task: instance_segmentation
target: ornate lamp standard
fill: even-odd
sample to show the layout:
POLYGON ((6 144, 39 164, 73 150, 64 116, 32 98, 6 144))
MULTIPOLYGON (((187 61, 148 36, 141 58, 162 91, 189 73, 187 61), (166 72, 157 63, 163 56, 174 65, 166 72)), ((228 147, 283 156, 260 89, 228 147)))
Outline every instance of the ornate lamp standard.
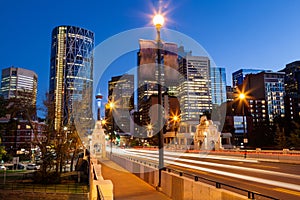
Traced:
POLYGON ((148 124, 147 127, 147 137, 151 138, 153 135, 153 128, 152 124, 148 124))
POLYGON ((162 125, 162 112, 160 112, 161 110, 162 101, 161 84, 161 47, 162 47, 160 35, 160 30, 164 23, 164 18, 162 15, 158 14, 156 15, 155 15, 153 19, 153 23, 155 26, 157 32, 157 36, 156 40, 157 44, 157 54, 158 74, 158 105, 160 105, 158 109, 158 126, 160 130, 159 131, 159 145, 158 143, 159 151, 159 164, 158 169, 159 167, 159 173, 158 188, 162 187, 161 186, 161 174, 162 170, 164 167, 164 162, 163 158, 164 154, 164 139, 162 125))

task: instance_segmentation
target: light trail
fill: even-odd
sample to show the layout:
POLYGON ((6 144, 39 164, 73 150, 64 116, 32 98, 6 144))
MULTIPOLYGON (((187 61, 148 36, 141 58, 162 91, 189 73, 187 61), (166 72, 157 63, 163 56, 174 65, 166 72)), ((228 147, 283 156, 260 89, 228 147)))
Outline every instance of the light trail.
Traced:
MULTIPOLYGON (((169 164, 170 164, 186 168, 198 170, 202 171, 230 177, 244 180, 249 181, 257 182, 274 186, 279 187, 281 187, 293 190, 300 191, 300 186, 295 184, 287 183, 279 181, 270 180, 246 175, 237 174, 235 173, 218 170, 202 167, 190 165, 188 164, 180 163, 172 161, 173 160, 171 157, 171 161, 169 160, 164 161, 169 164)), ((120 151, 120 149, 115 151, 114 152, 114 153, 118 153, 122 155, 133 156, 134 153, 136 157, 142 158, 155 161, 157 162, 157 158, 150 157, 148 156, 142 155, 139 153, 134 152, 130 152, 125 150, 120 151)), ((271 173, 275 173, 289 175, 289 174, 282 173, 276 172, 271 173)), ((300 177, 294 174, 293 178, 298 177, 297 179, 300 177)), ((153 156, 157 157, 157 154, 153 156)), ((264 171, 268 171, 266 170, 261 170, 264 171)), ((212 164, 215 165, 216 163, 212 164)), ((167 158, 170 159, 170 157, 167 158)))
MULTIPOLYGON (((179 161, 189 163, 203 165, 217 167, 232 169, 237 170, 241 170, 246 171, 255 172, 272 175, 287 177, 287 178, 300 179, 300 176, 298 175, 272 171, 260 169, 251 168, 225 164, 215 163, 208 162, 195 160, 191 160, 187 159, 177 158, 166 156, 164 158, 175 161, 179 161)), ((159 156, 154 154, 155 158, 159 156)), ((190 157, 189 155, 188 157, 190 157)), ((191 157, 193 157, 192 155, 191 157)))
MULTIPOLYGON (((181 153, 175 152, 165 151, 165 155, 183 156, 198 158, 203 158, 219 160, 233 161, 246 162, 253 163, 257 163, 260 161, 253 159, 245 159, 235 158, 223 156, 216 156, 205 154, 200 154, 202 153, 197 154, 193 153, 189 153, 179 152, 181 153)), ((157 154, 157 151, 153 152, 145 150, 125 149, 127 150, 125 151, 143 152, 151 154, 157 154)))

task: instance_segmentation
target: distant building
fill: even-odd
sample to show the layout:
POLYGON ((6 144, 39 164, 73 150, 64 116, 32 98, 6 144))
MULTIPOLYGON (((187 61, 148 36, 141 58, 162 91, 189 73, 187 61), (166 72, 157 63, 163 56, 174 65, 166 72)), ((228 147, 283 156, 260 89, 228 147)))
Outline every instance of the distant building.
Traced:
POLYGON ((250 112, 253 118, 254 127, 257 122, 265 121, 268 122, 273 122, 274 117, 279 116, 285 116, 284 102, 285 90, 284 86, 284 82, 285 72, 261 72, 257 74, 251 74, 247 75, 243 83, 243 88, 244 86, 246 92, 249 91, 249 96, 250 96, 248 100, 250 108, 250 112))
POLYGON ((235 88, 237 86, 242 84, 246 76, 246 75, 251 74, 256 74, 261 72, 265 70, 253 69, 241 69, 232 73, 232 80, 233 88, 235 88))
POLYGON ((197 125, 199 124, 199 120, 201 115, 211 112, 212 108, 211 84, 210 73, 210 61, 208 57, 200 56, 192 56, 192 52, 188 52, 180 58, 179 63, 179 70, 178 70, 181 75, 179 80, 180 80, 179 86, 177 87, 178 93, 178 97, 180 105, 181 115, 180 132, 185 133, 195 133, 197 125))
POLYGON ((178 67, 178 46, 174 43, 164 42, 162 43, 161 56, 162 60, 161 61, 162 66, 161 67, 160 74, 161 78, 158 80, 157 52, 157 45, 156 41, 150 40, 139 40, 140 49, 138 53, 138 113, 141 115, 140 118, 142 125, 146 125, 150 123, 149 113, 150 109, 149 104, 147 103, 152 95, 158 95, 158 82, 160 82, 162 94, 166 92, 171 96, 177 95, 177 90, 178 74, 176 74, 178 67))
POLYGON ((113 110, 113 116, 114 122, 111 121, 112 117, 111 116, 112 112, 110 112, 109 108, 106 108, 106 112, 105 112, 107 120, 109 121, 110 127, 109 125, 109 130, 111 130, 111 126, 113 122, 114 123, 114 129, 118 132, 126 133, 130 133, 130 124, 133 119, 131 121, 131 113, 130 113, 134 108, 134 75, 125 74, 121 76, 112 77, 110 81, 108 83, 108 98, 109 102, 114 102, 114 103, 116 107, 114 112, 113 110))
POLYGON ((1 85, 1 93, 5 100, 6 99, 11 99, 13 98, 20 99, 25 103, 27 102, 32 105, 35 109, 36 105, 37 89, 37 81, 38 77, 36 73, 33 71, 21 68, 11 67, 2 70, 1 85))
POLYGON ((216 105, 220 105, 225 102, 227 101, 226 95, 227 97, 226 90, 226 75, 225 68, 217 67, 211 67, 210 70, 211 88, 212 104, 216 105))
POLYGON ((54 103, 52 110, 54 125, 54 130, 61 130, 62 127, 70 125, 74 120, 73 109, 74 111, 74 103, 79 102, 76 107, 81 107, 80 112, 76 112, 82 123, 89 123, 92 119, 92 103, 93 99, 92 95, 93 79, 93 64, 94 34, 93 32, 79 27, 69 26, 58 26, 53 29, 52 34, 50 68, 49 101, 54 103))
POLYGON ((210 61, 208 57, 187 55, 179 60, 179 72, 182 76, 178 88, 178 98, 180 99, 181 113, 181 122, 190 121, 199 122, 199 116, 206 112, 211 111, 212 107, 211 89, 210 70, 210 61))
POLYGON ((243 103, 235 97, 233 101, 227 101, 226 104, 221 105, 227 107, 222 109, 225 109, 226 115, 223 128, 222 133, 231 133, 232 135, 232 144, 238 146, 243 146, 244 140, 245 138, 249 138, 248 139, 252 137, 253 130, 252 117, 250 113, 249 112, 249 106, 247 103, 243 103))
POLYGON ((0 120, 0 124, 4 127, 0 132, 2 143, 4 145, 7 152, 13 154, 11 155, 22 154, 29 154, 33 151, 36 150, 36 146, 34 146, 32 142, 37 140, 38 141, 42 141, 45 136, 44 133, 46 126, 44 122, 32 121, 29 124, 29 121, 20 119, 16 120, 1 118, 0 120))
POLYGON ((285 72, 285 90, 286 94, 285 101, 285 109, 286 117, 289 119, 299 119, 300 117, 300 61, 296 61, 286 65, 285 69, 281 70, 285 72))
POLYGON ((226 86, 226 92, 227 102, 233 101, 234 100, 234 96, 233 87, 231 86, 226 86))

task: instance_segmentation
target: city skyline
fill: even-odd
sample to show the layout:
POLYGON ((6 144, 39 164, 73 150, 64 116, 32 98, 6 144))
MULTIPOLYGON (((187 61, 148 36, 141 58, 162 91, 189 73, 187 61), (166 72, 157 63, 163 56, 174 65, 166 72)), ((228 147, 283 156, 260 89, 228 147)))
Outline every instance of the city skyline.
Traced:
MULTIPOLYGON (((230 0, 225 2, 221 1, 200 1, 184 0, 179 3, 172 1, 162 1, 163 11, 168 11, 167 16, 166 28, 172 29, 183 33, 194 39, 204 47, 214 60, 217 66, 226 68, 227 85, 231 85, 231 73, 242 68, 269 69, 276 71, 283 69, 285 65, 299 59, 296 49, 300 43, 298 36, 300 31, 296 13, 296 9, 300 2, 295 0, 288 1, 278 0, 273 1, 267 0, 259 1, 255 0, 249 1, 240 1, 230 0)), ((56 3, 33 1, 26 2, 18 1, 5 2, 1 12, 1 27, 5 30, 0 33, 1 38, 5 38, 0 49, 2 57, 0 64, 2 69, 12 66, 34 70, 38 75, 40 80, 49 80, 49 75, 51 40, 51 31, 55 26, 64 25, 78 26, 89 29, 95 33, 95 46, 112 36, 120 32, 135 28, 153 26, 151 17, 159 1, 132 1, 128 2, 118 1, 119 6, 115 6, 113 2, 103 2, 89 1, 89 9, 85 10, 81 9, 79 15, 76 11, 82 2, 77 1, 56 3)), ((48 81, 39 81, 38 86, 38 106, 45 98, 45 94, 49 89, 48 81)), ((123 65, 136 65, 136 54, 134 59, 122 59, 113 63, 112 67, 123 65)), ((108 79, 113 76, 117 76, 124 73, 120 71, 109 75, 108 79)))

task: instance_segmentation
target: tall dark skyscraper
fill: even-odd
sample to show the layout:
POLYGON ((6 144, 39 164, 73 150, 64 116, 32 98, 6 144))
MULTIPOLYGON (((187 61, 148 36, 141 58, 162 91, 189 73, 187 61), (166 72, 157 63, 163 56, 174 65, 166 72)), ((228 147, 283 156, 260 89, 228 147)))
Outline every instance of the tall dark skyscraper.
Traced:
MULTIPOLYGON (((138 111, 140 114, 140 120, 143 125, 150 123, 149 110, 150 109, 148 101, 152 95, 158 95, 158 76, 157 55, 157 45, 156 41, 150 40, 140 40, 139 43, 140 49, 138 53, 138 111)), ((177 44, 168 42, 163 42, 161 53, 162 54, 162 58, 161 62, 163 66, 161 69, 161 78, 160 82, 162 86, 162 93, 166 92, 173 95, 176 91, 177 84, 178 80, 178 74, 176 73, 178 69, 178 48, 177 44)))
POLYGON ((79 27, 69 26, 59 26, 54 28, 52 32, 51 54, 50 63, 50 73, 49 96, 51 102, 53 102, 52 113, 53 113, 54 129, 59 130, 64 126, 68 126, 74 119, 73 111, 74 109, 74 103, 81 102, 80 104, 76 104, 77 109, 85 113, 81 113, 81 117, 83 121, 87 121, 92 120, 92 110, 93 64, 94 33, 88 30, 79 27), (80 108, 80 106, 84 106, 84 108, 80 108))
POLYGON ((286 90, 285 104, 286 114, 287 118, 292 119, 299 119, 300 117, 300 61, 296 61, 286 65, 286 67, 283 71, 285 72, 285 92, 286 90))
MULTIPOLYGON (((113 114, 114 122, 111 121, 112 117, 111 116, 112 112, 107 108, 106 111, 106 116, 111 126, 113 122, 114 124, 115 122, 114 127, 117 132, 129 133, 130 131, 130 113, 134 108, 134 75, 124 74, 123 76, 119 76, 113 77, 111 79, 108 83, 108 96, 109 102, 114 102, 114 103, 116 107, 115 112, 113 110, 113 114)), ((111 129, 111 127, 108 128, 111 129)))

